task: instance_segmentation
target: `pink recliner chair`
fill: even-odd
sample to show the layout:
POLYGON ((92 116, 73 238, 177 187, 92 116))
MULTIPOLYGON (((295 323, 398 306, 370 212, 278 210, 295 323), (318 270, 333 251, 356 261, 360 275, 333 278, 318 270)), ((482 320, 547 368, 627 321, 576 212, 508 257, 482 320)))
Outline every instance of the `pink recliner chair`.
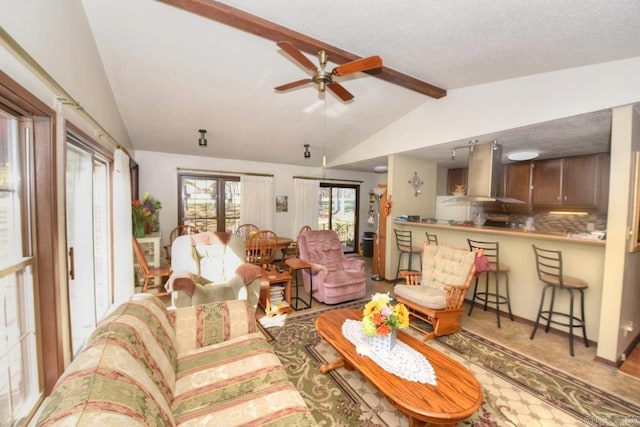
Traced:
MULTIPOLYGON (((346 258, 343 252, 342 245, 336 232, 332 230, 304 231, 299 237, 298 242, 301 259, 311 264, 311 274, 313 281, 313 297, 319 301, 329 305, 365 297, 366 283, 365 261, 355 258, 346 258)), ((302 270, 305 290, 310 292, 310 275, 308 270, 302 270)))

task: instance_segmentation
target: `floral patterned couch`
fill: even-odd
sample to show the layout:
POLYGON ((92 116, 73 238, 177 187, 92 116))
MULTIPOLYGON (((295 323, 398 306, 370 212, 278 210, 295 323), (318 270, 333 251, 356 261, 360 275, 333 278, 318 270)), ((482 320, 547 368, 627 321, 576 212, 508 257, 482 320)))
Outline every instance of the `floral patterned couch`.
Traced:
POLYGON ((156 297, 139 293, 120 306, 100 323, 90 338, 86 347, 74 360, 59 379, 52 393, 45 401, 36 426, 159 426, 316 425, 298 390, 291 384, 281 363, 256 326, 253 310, 246 301, 234 300, 167 310, 156 297))

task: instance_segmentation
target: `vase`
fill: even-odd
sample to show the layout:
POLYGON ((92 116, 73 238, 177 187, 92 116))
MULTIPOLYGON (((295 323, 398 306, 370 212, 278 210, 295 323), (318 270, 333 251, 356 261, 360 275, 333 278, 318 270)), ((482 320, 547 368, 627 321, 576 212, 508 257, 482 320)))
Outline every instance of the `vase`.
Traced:
POLYGON ((392 331, 389 335, 385 336, 369 336, 368 339, 370 347, 373 352, 390 352, 395 344, 397 337, 397 331, 392 331))
POLYGON ((151 232, 158 232, 160 231, 159 220, 159 209, 156 209, 154 213, 152 214, 151 219, 151 232))
POLYGON ((134 232, 134 237, 139 238, 141 238, 145 236, 145 222, 141 221, 135 221, 133 222, 134 232))

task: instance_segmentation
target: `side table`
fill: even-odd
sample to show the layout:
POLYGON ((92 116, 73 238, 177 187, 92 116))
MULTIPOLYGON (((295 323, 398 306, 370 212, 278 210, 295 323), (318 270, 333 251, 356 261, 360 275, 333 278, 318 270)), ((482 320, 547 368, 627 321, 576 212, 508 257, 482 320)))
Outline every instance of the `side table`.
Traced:
POLYGON ((295 302, 293 307, 295 310, 299 310, 298 304, 301 303, 305 305, 299 309, 306 309, 311 307, 312 303, 313 285, 311 268, 311 264, 305 261, 298 258, 290 258, 285 260, 286 265, 290 268, 291 275, 295 275, 296 284, 295 291, 295 296, 291 299, 295 302), (305 269, 309 270, 310 285, 309 296, 309 302, 304 301, 303 299, 299 297, 298 280, 298 270, 305 270, 305 269))
POLYGON ((264 309, 265 313, 268 317, 289 313, 292 311, 291 304, 291 275, 287 271, 279 272, 272 265, 270 270, 262 269, 262 273, 263 277, 261 283, 259 304, 264 309), (272 292, 277 293, 281 291, 277 288, 282 288, 283 295, 283 299, 279 301, 272 301, 272 292), (262 285, 266 282, 266 286, 262 285))

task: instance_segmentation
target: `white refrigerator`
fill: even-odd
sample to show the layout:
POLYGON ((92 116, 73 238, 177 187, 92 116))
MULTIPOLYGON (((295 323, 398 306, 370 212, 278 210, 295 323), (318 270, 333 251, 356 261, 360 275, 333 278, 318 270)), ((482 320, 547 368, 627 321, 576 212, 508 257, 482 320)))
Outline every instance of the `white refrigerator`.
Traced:
POLYGON ((451 220, 458 221, 473 221, 474 218, 482 213, 482 208, 470 201, 460 199, 450 195, 444 196, 436 196, 435 217, 440 222, 447 222, 451 220))

